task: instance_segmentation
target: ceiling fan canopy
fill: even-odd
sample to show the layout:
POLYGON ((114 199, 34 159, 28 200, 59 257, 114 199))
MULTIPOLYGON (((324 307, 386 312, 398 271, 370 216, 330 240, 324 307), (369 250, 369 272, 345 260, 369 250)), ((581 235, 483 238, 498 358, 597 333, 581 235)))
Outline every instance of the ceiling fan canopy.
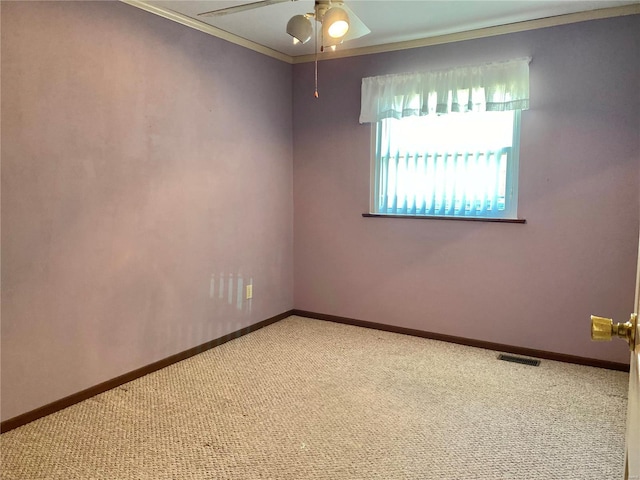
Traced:
MULTIPOLYGON (((303 44, 309 41, 313 35, 313 19, 320 23, 322 29, 321 44, 322 51, 326 47, 334 47, 345 41, 361 37, 371 32, 366 26, 342 0, 315 0, 314 11, 304 14, 295 15, 287 22, 286 31, 293 39, 294 44, 303 44)), ((280 3, 298 0, 263 0, 249 3, 202 13, 198 16, 218 16, 241 12, 280 3)))

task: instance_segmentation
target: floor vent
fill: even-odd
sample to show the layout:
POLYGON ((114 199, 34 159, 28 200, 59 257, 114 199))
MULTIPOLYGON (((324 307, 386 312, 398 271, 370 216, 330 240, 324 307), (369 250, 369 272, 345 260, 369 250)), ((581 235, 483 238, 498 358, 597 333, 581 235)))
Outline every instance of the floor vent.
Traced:
POLYGON ((500 360, 528 365, 533 366, 539 366, 541 360, 513 356, 511 355, 499 354, 498 359, 500 360))

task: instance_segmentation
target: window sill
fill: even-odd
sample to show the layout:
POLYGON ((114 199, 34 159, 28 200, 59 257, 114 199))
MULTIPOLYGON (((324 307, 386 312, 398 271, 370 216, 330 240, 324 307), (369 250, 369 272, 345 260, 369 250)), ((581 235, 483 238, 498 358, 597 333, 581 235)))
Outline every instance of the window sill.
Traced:
POLYGON ((363 213, 362 217, 383 218, 400 218, 411 219, 434 220, 443 220, 466 221, 481 222, 504 223, 526 224, 526 219, 487 218, 473 217, 463 217, 441 216, 406 215, 384 214, 363 213))

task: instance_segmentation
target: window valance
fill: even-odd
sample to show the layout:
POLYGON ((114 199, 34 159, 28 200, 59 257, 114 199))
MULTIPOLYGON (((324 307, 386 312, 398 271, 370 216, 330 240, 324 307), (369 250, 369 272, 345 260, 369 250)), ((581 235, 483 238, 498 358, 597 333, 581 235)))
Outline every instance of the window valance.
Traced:
POLYGON ((362 82, 360 123, 376 122, 386 118, 397 118, 456 112, 522 110, 529 108, 529 64, 532 58, 522 58, 503 62, 418 73, 397 74, 363 78, 362 82))

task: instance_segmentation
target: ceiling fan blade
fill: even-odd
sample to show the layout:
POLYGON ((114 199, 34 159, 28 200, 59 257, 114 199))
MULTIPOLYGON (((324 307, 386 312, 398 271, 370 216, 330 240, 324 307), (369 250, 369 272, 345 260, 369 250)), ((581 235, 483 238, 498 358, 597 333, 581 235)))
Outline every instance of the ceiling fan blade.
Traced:
POLYGON ((298 1, 296 0, 263 0, 254 2, 210 11, 198 14, 198 16, 220 16, 235 13, 241 12, 257 8, 268 6, 274 4, 283 3, 289 1, 298 1))
POLYGON ((340 6, 347 12, 349 19, 350 26, 348 31, 346 35, 344 36, 343 41, 346 41, 356 39, 368 34, 372 32, 357 16, 346 4, 340 6))

